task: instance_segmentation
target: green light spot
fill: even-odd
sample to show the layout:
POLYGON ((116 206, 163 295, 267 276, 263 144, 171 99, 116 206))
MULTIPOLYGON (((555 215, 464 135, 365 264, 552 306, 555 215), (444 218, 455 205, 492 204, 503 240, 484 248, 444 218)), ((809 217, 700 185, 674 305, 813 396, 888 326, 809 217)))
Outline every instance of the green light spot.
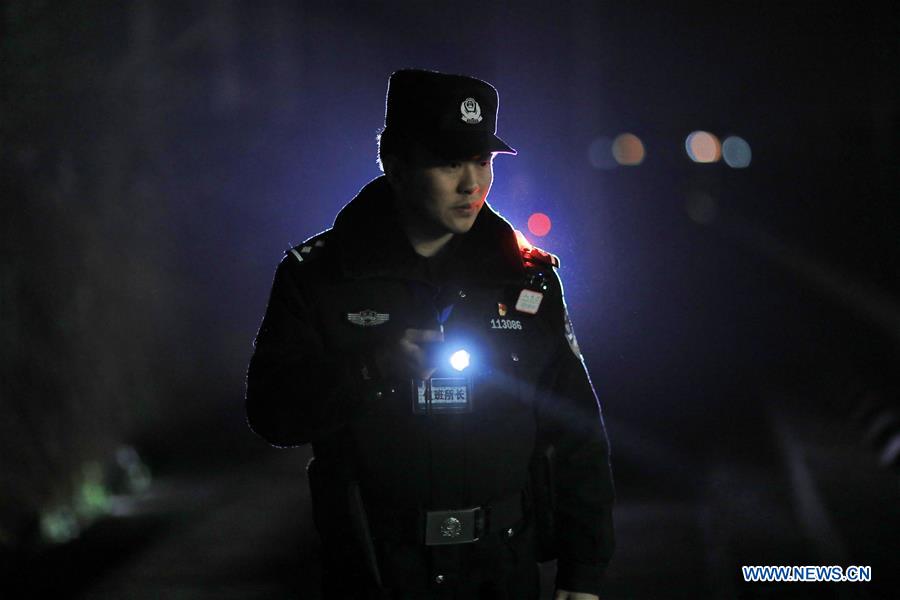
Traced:
POLYGON ((109 494, 104 483, 103 470, 99 463, 91 462, 85 464, 82 470, 84 478, 78 491, 75 503, 78 516, 83 520, 89 521, 109 512, 110 506, 109 494))
POLYGON ((62 543, 70 540, 76 537, 79 532, 79 528, 77 520, 73 512, 68 507, 64 507, 40 514, 40 526, 41 534, 44 540, 53 543, 62 543))

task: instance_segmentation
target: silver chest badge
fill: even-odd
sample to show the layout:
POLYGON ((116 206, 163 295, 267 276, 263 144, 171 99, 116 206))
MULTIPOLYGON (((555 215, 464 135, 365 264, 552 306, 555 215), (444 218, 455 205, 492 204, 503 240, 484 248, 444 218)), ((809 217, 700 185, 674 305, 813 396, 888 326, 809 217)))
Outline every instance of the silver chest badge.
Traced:
POLYGON ((369 309, 360 311, 359 313, 347 313, 347 320, 352 324, 364 327, 374 326, 383 324, 390 320, 390 315, 386 313, 379 313, 376 311, 369 309))
POLYGON ((469 124, 476 124, 482 122, 481 110, 477 101, 474 98, 470 97, 464 100, 460 106, 463 121, 469 124))

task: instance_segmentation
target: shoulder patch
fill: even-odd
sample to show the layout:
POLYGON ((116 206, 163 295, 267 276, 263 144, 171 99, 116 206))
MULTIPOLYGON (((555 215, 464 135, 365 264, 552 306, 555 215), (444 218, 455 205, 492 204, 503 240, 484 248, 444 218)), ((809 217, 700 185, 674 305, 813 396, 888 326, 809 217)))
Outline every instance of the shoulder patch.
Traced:
POLYGON ((298 245, 285 251, 285 255, 292 255, 298 262, 302 263, 313 258, 318 255, 327 244, 329 229, 312 237, 298 245))
POLYGON ((544 265, 559 268, 560 264, 559 258, 555 255, 533 245, 526 238, 519 230, 515 230, 515 234, 522 259, 526 267, 544 265))
POLYGON ((538 263, 544 264, 555 268, 559 268, 560 264, 559 258, 553 254, 545 251, 537 247, 532 247, 529 252, 523 252, 523 259, 525 262, 538 263))

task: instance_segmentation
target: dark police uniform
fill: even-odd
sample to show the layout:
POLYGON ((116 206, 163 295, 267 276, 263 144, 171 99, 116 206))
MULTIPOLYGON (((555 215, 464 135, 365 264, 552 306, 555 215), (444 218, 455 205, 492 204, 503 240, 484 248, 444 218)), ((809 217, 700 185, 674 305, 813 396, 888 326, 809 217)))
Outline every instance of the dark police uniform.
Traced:
POLYGON ((401 226, 386 177, 371 181, 338 215, 332 228, 287 251, 278 268, 248 371, 247 412, 251 428, 277 447, 312 443, 314 458, 308 469, 316 525, 322 539, 325 597, 468 598, 536 598, 538 590, 536 560, 558 555, 557 588, 598 594, 602 575, 613 549, 611 509, 614 496, 604 422, 567 316, 556 257, 529 245, 485 203, 469 233, 454 236, 438 255, 427 259, 415 253, 401 226), (376 371, 374 355, 408 328, 433 329, 443 328, 445 342, 434 348, 438 369, 429 381, 394 380, 376 371), (553 455, 551 481, 533 485, 547 449, 553 455), (456 351, 465 351, 469 364, 448 361, 456 351), (556 544, 546 531, 551 523, 556 544))

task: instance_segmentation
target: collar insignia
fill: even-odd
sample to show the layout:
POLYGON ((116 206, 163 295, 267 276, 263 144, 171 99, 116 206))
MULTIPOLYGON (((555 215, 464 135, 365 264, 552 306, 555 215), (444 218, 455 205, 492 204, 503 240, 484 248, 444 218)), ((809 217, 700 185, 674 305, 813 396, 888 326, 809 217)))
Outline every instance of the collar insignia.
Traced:
POLYGON ((379 313, 376 311, 370 309, 366 309, 356 313, 347 313, 347 320, 351 323, 358 326, 367 327, 372 326, 381 325, 390 320, 390 315, 386 313, 379 313))

